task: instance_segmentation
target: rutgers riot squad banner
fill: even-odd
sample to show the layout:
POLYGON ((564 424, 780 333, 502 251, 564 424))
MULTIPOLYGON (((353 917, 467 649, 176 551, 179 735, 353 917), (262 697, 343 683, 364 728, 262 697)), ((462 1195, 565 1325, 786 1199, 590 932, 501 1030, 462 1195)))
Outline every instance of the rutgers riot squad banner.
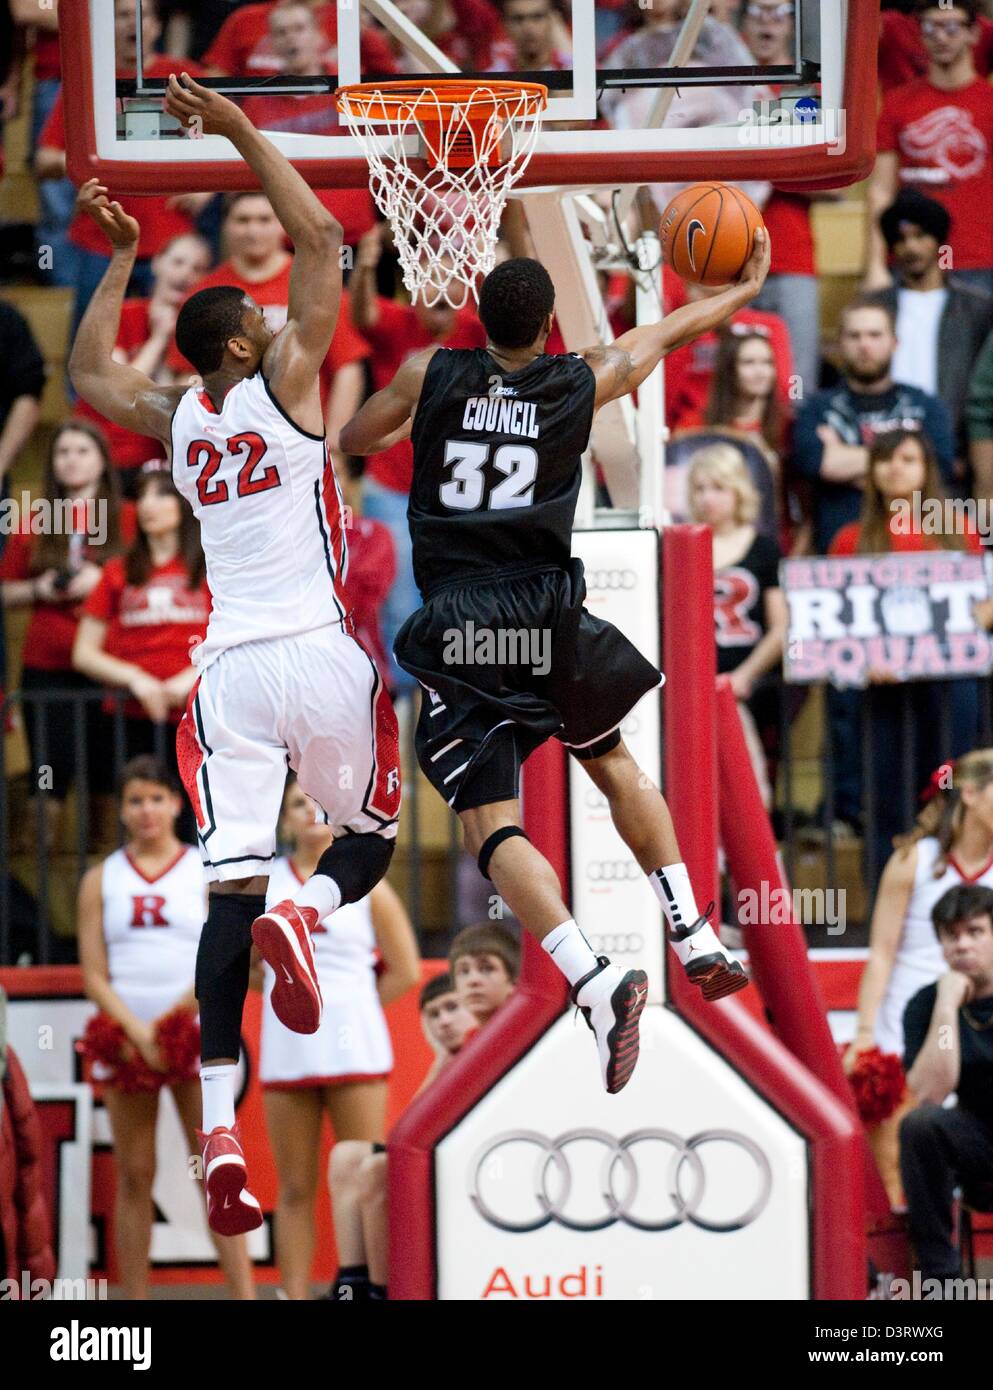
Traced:
POLYGON ((780 579, 789 606, 789 628, 784 661, 785 681, 798 684, 826 681, 840 687, 865 687, 876 672, 901 682, 988 674, 993 667, 993 643, 977 619, 974 607, 991 595, 988 557, 981 555, 941 551, 786 560, 780 566, 780 579))

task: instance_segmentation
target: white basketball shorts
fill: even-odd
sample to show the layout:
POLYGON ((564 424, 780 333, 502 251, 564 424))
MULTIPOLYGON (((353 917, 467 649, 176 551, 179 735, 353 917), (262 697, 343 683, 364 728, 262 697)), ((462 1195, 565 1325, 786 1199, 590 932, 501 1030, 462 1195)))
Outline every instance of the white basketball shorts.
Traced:
POLYGON ((396 836, 401 791, 397 724, 392 704, 375 665, 360 643, 337 623, 299 635, 239 644, 222 652, 208 666, 193 689, 176 739, 179 768, 197 820, 200 849, 208 880, 225 880, 266 874, 276 853, 277 825, 288 767, 295 771, 301 788, 315 801, 335 833, 378 833, 389 839, 396 836))

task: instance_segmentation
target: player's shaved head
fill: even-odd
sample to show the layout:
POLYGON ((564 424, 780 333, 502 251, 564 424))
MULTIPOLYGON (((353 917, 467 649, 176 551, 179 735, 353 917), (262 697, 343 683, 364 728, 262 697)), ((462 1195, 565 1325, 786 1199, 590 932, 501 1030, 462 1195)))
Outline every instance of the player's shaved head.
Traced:
POLYGON ((176 342, 179 350, 201 376, 218 370, 222 364, 227 344, 233 338, 243 336, 246 305, 244 291, 236 286, 214 286, 195 293, 182 306, 176 322, 176 342))
POLYGON ((554 311, 554 287, 548 272, 538 261, 527 258, 512 258, 497 266, 483 281, 479 298, 479 317, 494 345, 510 349, 527 347, 536 342, 546 325, 547 318, 554 311))

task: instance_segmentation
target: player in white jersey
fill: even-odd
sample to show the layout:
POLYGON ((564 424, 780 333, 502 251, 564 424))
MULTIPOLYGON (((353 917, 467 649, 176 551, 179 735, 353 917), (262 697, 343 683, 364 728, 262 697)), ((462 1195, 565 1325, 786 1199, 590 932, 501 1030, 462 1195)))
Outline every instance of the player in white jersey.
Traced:
MULTIPOLYGON (((348 904, 313 930, 315 963, 326 1008, 318 1032, 303 1039, 287 1030, 273 1013, 270 998, 275 975, 267 965, 261 982, 264 991, 259 1068, 271 1147, 280 1184, 275 1226, 276 1252, 284 1291, 292 1299, 309 1299, 314 1242, 314 1207, 318 1192, 320 1138, 324 1112, 329 1118, 335 1141, 382 1142, 385 1138, 387 1078, 394 1062, 383 1006, 420 982, 419 956, 413 930, 402 904, 388 884, 382 881, 363 902, 348 904)), ((284 798, 279 838, 291 851, 274 863, 269 880, 269 902, 285 899, 315 866, 330 840, 330 832, 320 821, 316 806, 291 775, 284 798)))
MULTIPOLYGON (((126 765, 122 780, 120 812, 126 835, 125 845, 86 873, 80 883, 77 920, 79 949, 86 991, 108 1017, 120 1025, 131 1044, 153 1070, 164 1070, 155 1037, 155 1022, 179 1009, 195 1011, 194 978, 197 950, 204 919, 206 882, 198 853, 178 840, 174 829, 182 804, 179 790, 166 766, 144 755, 126 765)), ((110 1120, 116 1163, 115 1245, 125 1298, 147 1298, 159 1091, 127 1093, 113 1085, 106 1068, 93 1064, 94 1079, 104 1081, 103 1096, 110 1120)), ((236 1297, 254 1298, 252 1271, 243 1236, 213 1238, 220 1261, 236 1297)), ((199 1152, 197 1133, 202 1117, 195 1069, 190 1078, 170 1086, 192 1153, 199 1152)))
POLYGON ((231 140, 257 177, 295 248, 286 325, 274 336, 256 303, 238 287, 211 287, 187 299, 177 319, 177 345, 202 377, 202 386, 162 387, 112 357, 121 305, 134 262, 140 228, 95 180, 83 185, 79 200, 108 236, 114 253, 77 333, 68 368, 77 391, 108 419, 160 439, 170 449, 174 479, 199 519, 213 605, 206 640, 195 656, 200 674, 177 738, 180 769, 197 818, 200 849, 212 890, 198 955, 196 981, 202 1028, 205 1183, 212 1226, 225 1235, 261 1224, 260 1206, 246 1190, 247 1174, 234 1117, 234 1076, 253 939, 275 972, 272 1007, 292 1031, 312 1034, 320 1024, 321 999, 309 933, 330 911, 364 898, 387 871, 395 840, 400 788, 396 719, 373 661, 353 637, 344 589, 347 555, 338 489, 328 455, 318 379, 337 320, 341 288, 341 229, 302 178, 232 102, 183 76, 169 78, 165 107, 175 118, 231 140), (288 764, 336 834, 313 876, 286 901, 266 910, 265 893, 288 764))
POLYGON ((932 921, 932 909, 951 887, 976 884, 993 888, 993 750, 977 750, 937 770, 932 782, 933 795, 919 816, 914 830, 900 842, 882 874, 873 913, 869 955, 860 984, 857 1035, 845 1058, 849 1070, 860 1053, 878 1045, 882 1051, 903 1055, 903 1012, 911 997, 947 971, 947 964, 932 921))

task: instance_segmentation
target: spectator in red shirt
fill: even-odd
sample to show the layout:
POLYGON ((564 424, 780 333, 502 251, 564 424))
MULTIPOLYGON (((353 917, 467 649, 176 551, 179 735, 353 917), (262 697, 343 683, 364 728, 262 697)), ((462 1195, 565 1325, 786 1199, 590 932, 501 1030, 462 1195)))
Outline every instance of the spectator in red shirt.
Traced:
MULTIPOLYGON (((493 44, 505 37, 495 7, 484 0, 396 0, 398 7, 410 22, 419 29, 463 71, 489 71, 493 44)), ((387 36, 397 69, 405 73, 426 71, 395 37, 387 36)))
POLYGON ((362 495, 361 470, 350 460, 338 477, 346 507, 347 527, 348 567, 346 586, 357 636, 375 661, 387 685, 392 686, 393 662, 383 639, 381 610, 396 577, 396 554, 392 534, 386 525, 362 515, 362 495))
MULTIPOLYGON (((148 297, 152 291, 152 260, 173 237, 193 230, 195 218, 212 195, 206 193, 163 197, 120 197, 124 212, 138 219, 142 229, 130 292, 148 297)), ((75 285, 76 295, 72 332, 73 336, 88 303, 109 262, 105 241, 97 224, 83 212, 76 212, 69 230, 69 240, 76 249, 75 285)), ((33 163, 38 180, 61 179, 65 174, 65 131, 63 103, 60 92, 39 138, 33 163)), ((115 41, 119 76, 133 76, 136 70, 136 0, 115 0, 115 41)), ((143 35, 146 77, 166 77, 177 68, 177 59, 153 54, 160 31, 154 0, 143 0, 143 35)), ((186 59, 182 66, 194 76, 202 75, 202 68, 186 59)))
MULTIPOLYGON (((280 63, 280 71, 287 76, 309 76, 334 70, 328 64, 327 40, 316 12, 303 0, 287 0, 271 9, 267 19, 273 50, 280 63)), ((301 96, 260 94, 248 98, 243 104, 244 112, 256 127, 267 132, 294 132, 317 136, 338 136, 344 133, 335 105, 326 95, 301 96)), ((371 193, 367 187, 357 189, 317 190, 318 197, 342 225, 344 242, 352 246, 375 223, 375 211, 371 193)))
MULTIPOLYGON (((274 47, 270 26, 270 16, 276 7, 275 0, 245 5, 229 15, 203 57, 203 62, 211 75, 245 76, 270 76, 281 71, 281 60, 274 47)), ((395 68, 388 43, 380 31, 365 27, 362 33, 360 52, 363 72, 381 74, 394 72, 395 68)), ((326 39, 325 63, 331 72, 338 70, 337 27, 337 5, 326 0, 308 0, 308 6, 314 13, 326 39)))
MULTIPOLYGON (((292 255, 285 250, 283 230, 266 196, 259 192, 235 193, 228 205, 223 229, 228 259, 192 287, 186 297, 212 286, 233 285, 242 289, 264 310, 266 321, 275 333, 286 323, 292 255)), ((343 292, 336 330, 320 376, 328 440, 338 466, 342 463, 336 444, 341 427, 359 408, 365 388, 363 361, 371 349, 352 324, 348 294, 343 292)), ((173 338, 165 362, 179 377, 193 373, 190 364, 183 358, 173 338)))
MULTIPOLYGON (((871 717, 872 777, 875 820, 874 868, 878 873, 890 855, 893 838, 906 829, 904 806, 927 786, 932 769, 946 759, 957 759, 980 742, 980 681, 970 678, 903 682, 890 668, 869 671, 869 687, 862 699, 863 717, 871 717), (914 750, 908 767, 905 746, 905 725, 914 731, 914 750), (908 776, 911 781, 911 798, 898 795, 908 776), (942 746, 946 727, 951 746, 942 746)), ((838 531, 829 547, 831 555, 876 554, 936 549, 981 552, 979 535, 948 524, 936 535, 923 534, 912 527, 914 501, 919 498, 921 515, 929 515, 932 504, 946 498, 934 450, 924 433, 901 428, 879 436, 870 448, 861 518, 838 531)), ((993 626, 993 602, 977 605, 977 617, 985 627, 993 626)), ((859 758, 859 742, 847 752, 853 758, 859 758)))
POLYGON ((878 218, 893 202, 900 186, 914 185, 945 206, 953 222, 950 236, 951 262, 943 267, 978 289, 993 294, 993 219, 989 214, 993 184, 993 86, 978 77, 973 56, 978 36, 976 0, 957 0, 953 6, 924 5, 919 13, 920 31, 929 58, 928 74, 886 93, 878 125, 878 154, 867 201, 870 245, 865 288, 885 288, 892 283, 878 218))
MULTIPOLYGON (((770 274, 754 306, 780 315, 788 326, 797 375, 808 391, 817 390, 820 377, 819 303, 814 241, 810 212, 812 200, 825 197, 834 198, 835 193, 810 194, 773 187, 763 207, 763 219, 771 237, 772 258, 770 274)), ((757 63, 764 65, 793 64, 795 48, 795 8, 775 0, 750 0, 743 12, 741 34, 757 63)), ((768 90, 777 97, 781 89, 774 86, 768 90)))
MULTIPOLYGON (((486 347, 486 333, 475 314, 466 307, 456 311, 443 302, 429 309, 422 304, 405 305, 376 294, 376 270, 382 251, 383 228, 376 228, 361 240, 349 288, 355 323, 372 347, 371 365, 374 389, 385 388, 407 357, 433 344, 454 348, 486 347)), ((413 470, 413 455, 409 439, 403 439, 368 459, 363 481, 363 514, 385 524, 392 534, 398 571, 382 613, 384 642, 391 659, 391 686, 401 693, 413 689, 416 683, 392 661, 393 642, 401 625, 420 603, 412 568, 410 539, 406 511, 413 470)))
POLYGON ((23 707, 35 783, 46 793, 42 801, 51 844, 58 840, 64 803, 77 772, 76 724, 84 722, 87 757, 87 782, 91 793, 105 800, 96 817, 103 827, 113 825, 113 775, 109 724, 95 699, 70 700, 72 696, 92 696, 98 687, 73 668, 72 651, 82 606, 99 581, 103 565, 119 550, 120 523, 118 487, 105 440, 97 427, 79 419, 60 426, 52 442, 40 502, 70 507, 74 526, 59 530, 51 523, 41 535, 33 531, 31 517, 22 519, 22 528, 10 537, 0 567, 3 608, 32 607, 24 643, 20 687, 25 699, 23 707), (40 703, 41 693, 64 698, 40 703))
MULTIPOLYGON (((691 344, 673 352, 666 358, 666 420, 671 429, 683 428, 700 417, 705 408, 716 365, 720 339, 716 332, 703 335, 691 344)), ((726 329, 739 334, 743 329, 753 329, 768 340, 775 360, 777 389, 781 406, 788 413, 790 404, 790 389, 794 382, 794 368, 791 341, 786 322, 776 314, 765 312, 750 305, 734 314, 726 329)), ((720 291, 697 285, 685 284, 667 268, 663 277, 663 293, 667 312, 687 301, 705 297, 720 291)))
POLYGON ((491 70, 496 72, 559 70, 571 70, 573 63, 571 46, 563 41, 561 18, 553 7, 552 0, 503 0, 503 22, 509 35, 508 39, 494 43, 491 54, 491 70))
MULTIPOLYGON (((179 307, 192 287, 208 272, 212 258, 208 243, 196 234, 185 234, 175 238, 152 260, 153 288, 151 298, 132 298, 124 301, 114 358, 140 370, 157 382, 171 384, 174 374, 164 360, 173 337, 179 307)), ((141 465, 161 455, 161 444, 157 440, 139 435, 104 418, 81 397, 75 405, 75 415, 99 423, 107 437, 114 466, 118 471, 123 495, 133 499, 141 465)))
MULTIPOLYGON (((878 57, 878 77, 883 93, 926 74, 928 67, 928 55, 921 39, 920 29, 915 17, 899 8, 885 7, 881 17, 878 57)), ((980 15, 977 20, 979 35, 974 52, 974 57, 977 73, 986 78, 993 66, 993 20, 980 15)))
MULTIPOLYGON (((178 778, 174 735, 197 675, 190 658, 192 648, 204 639, 211 605, 197 522, 173 484, 166 462, 143 469, 137 492, 137 534, 126 556, 109 559, 100 579, 84 605, 72 652, 74 667, 97 683, 128 690, 133 698, 123 706, 125 758, 153 753, 164 760, 178 778)), ((184 811, 182 838, 194 839, 192 814, 184 811)))

